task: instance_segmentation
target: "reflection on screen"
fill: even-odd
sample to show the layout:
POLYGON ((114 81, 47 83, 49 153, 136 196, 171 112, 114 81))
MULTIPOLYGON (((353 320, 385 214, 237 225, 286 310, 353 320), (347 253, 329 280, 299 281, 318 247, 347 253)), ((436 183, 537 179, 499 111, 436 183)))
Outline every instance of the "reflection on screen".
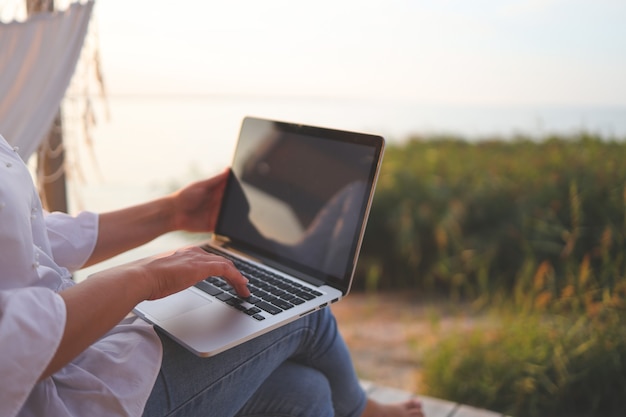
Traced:
POLYGON ((293 268, 313 271, 320 277, 330 276, 341 279, 350 273, 362 219, 364 215, 375 165, 375 158, 378 148, 335 139, 323 139, 306 134, 282 130, 278 124, 252 119, 244 122, 229 184, 217 232, 279 262, 286 262, 293 268))

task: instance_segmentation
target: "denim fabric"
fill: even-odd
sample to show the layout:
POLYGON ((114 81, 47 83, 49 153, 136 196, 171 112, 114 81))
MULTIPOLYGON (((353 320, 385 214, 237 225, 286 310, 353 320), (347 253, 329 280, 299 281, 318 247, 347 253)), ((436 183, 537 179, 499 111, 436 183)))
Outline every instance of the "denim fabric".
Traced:
POLYGON ((326 308, 211 358, 199 358, 166 337, 162 336, 164 352, 162 367, 144 412, 145 417, 170 416, 182 417, 201 416, 227 417, 231 416, 248 417, 272 416, 307 417, 359 417, 363 411, 366 401, 366 396, 360 385, 345 343, 338 332, 336 323, 330 309, 326 308))

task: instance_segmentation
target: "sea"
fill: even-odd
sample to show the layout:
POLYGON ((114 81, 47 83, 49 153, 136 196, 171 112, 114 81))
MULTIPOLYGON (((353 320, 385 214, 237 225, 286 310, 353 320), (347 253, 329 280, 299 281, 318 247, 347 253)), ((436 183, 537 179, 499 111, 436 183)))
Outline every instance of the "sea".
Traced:
MULTIPOLYGON (((626 106, 494 105, 426 103, 403 99, 300 97, 258 97, 254 96, 172 95, 168 96, 115 96, 93 103, 95 121, 90 136, 83 135, 81 116, 74 116, 77 122, 67 124, 68 194, 70 212, 76 213, 82 210, 107 211, 142 202, 164 195, 193 180, 213 175, 228 167, 242 119, 246 116, 264 117, 278 120, 372 133, 384 136, 388 143, 401 143, 413 137, 431 137, 435 135, 453 135, 472 141, 496 138, 506 140, 522 135, 539 140, 551 134, 572 134, 584 131, 600 135, 608 140, 626 140, 626 106)), ((98 270, 145 256, 174 249, 190 242, 190 235, 175 233, 160 238, 131 252, 85 270, 76 275, 79 280, 98 270)))

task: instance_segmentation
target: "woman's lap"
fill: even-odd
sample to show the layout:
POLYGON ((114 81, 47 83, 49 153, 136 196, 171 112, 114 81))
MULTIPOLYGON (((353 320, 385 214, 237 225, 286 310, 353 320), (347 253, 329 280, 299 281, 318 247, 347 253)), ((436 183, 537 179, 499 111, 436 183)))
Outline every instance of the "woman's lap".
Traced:
POLYGON ((324 374, 313 368, 294 362, 286 361, 277 368, 264 382, 238 413, 236 417, 287 416, 291 417, 300 416, 333 417, 334 413, 332 405, 332 395, 328 381, 324 374))
POLYGON ((241 410, 241 416, 283 415, 320 416, 333 414, 330 404, 320 404, 321 400, 331 395, 337 416, 359 416, 365 404, 365 395, 359 385, 346 347, 337 330, 335 321, 329 309, 324 309, 243 344, 211 358, 199 358, 166 337, 162 336, 164 355, 161 370, 143 416, 233 416, 241 410))

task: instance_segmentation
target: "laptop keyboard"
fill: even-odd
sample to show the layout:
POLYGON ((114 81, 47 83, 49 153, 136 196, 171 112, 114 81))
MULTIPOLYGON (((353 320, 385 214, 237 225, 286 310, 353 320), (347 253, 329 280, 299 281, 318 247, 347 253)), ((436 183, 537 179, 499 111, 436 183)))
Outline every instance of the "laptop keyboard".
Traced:
POLYGON ((235 258, 228 257, 238 269, 249 281, 248 286, 251 296, 246 298, 240 297, 233 288, 221 277, 213 276, 197 283, 195 287, 215 297, 219 300, 237 309, 259 321, 266 318, 260 313, 264 312, 275 315, 322 295, 322 293, 298 283, 244 262, 235 258))

